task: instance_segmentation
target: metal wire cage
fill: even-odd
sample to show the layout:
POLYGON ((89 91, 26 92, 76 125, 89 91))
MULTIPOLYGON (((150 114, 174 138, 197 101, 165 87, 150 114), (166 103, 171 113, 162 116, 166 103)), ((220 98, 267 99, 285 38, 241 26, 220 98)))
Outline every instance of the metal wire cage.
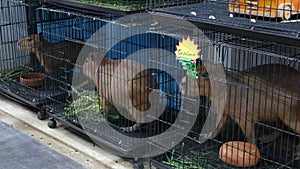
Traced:
MULTIPOLYGON (((101 17, 88 16, 81 13, 77 13, 63 8, 51 7, 52 8, 42 7, 37 10, 38 17, 41 22, 38 26, 39 36, 42 40, 41 44, 43 47, 41 51, 42 55, 41 60, 44 60, 45 74, 47 78, 46 85, 49 87, 44 91, 51 92, 50 96, 48 97, 51 102, 44 105, 44 109, 51 116, 65 124, 74 128, 84 133, 77 117, 73 110, 78 101, 73 103, 72 94, 72 86, 75 91, 75 89, 72 85, 72 81, 73 75, 81 71, 76 66, 77 59, 84 46, 89 46, 86 42, 90 37, 94 33, 104 25, 107 23, 104 21, 112 21, 119 16, 103 13, 101 17)), ((52 128, 56 127, 56 122, 52 118, 47 125, 52 128)), ((96 102, 96 97, 92 97, 95 99, 92 103, 96 102)))
POLYGON ((220 0, 216 1, 212 0, 194 0, 176 1, 172 0, 156 1, 91 1, 69 0, 64 1, 52 0, 48 0, 49 3, 91 13, 106 12, 122 15, 126 15, 138 12, 146 11, 172 15, 188 20, 192 22, 199 27, 206 29, 235 34, 243 36, 259 38, 261 40, 267 40, 290 45, 295 45, 299 39, 299 33, 298 29, 299 25, 299 3, 297 0, 281 1, 266 0, 248 1, 244 0, 236 1, 230 1, 220 0))
POLYGON ((299 47, 293 46, 289 46, 269 41, 262 41, 219 32, 212 32, 209 37, 213 44, 214 52, 207 56, 203 55, 202 73, 200 73, 198 83, 196 86, 188 81, 182 84, 187 86, 188 90, 191 95, 185 97, 192 97, 194 92, 195 88, 199 87, 201 97, 202 96, 199 114, 195 125, 185 140, 175 148, 168 151, 166 154, 153 158, 152 165, 161 168, 234 168, 238 167, 236 160, 240 163, 239 167, 247 167, 249 161, 254 163, 255 158, 259 158, 259 163, 251 167, 256 168, 299 168, 299 161, 297 155, 299 143, 299 119, 297 110, 299 106, 299 84, 300 80, 299 67, 299 47), (221 118, 219 122, 213 124, 216 128, 210 138, 205 131, 204 126, 209 117, 209 113, 215 114, 214 122, 218 119, 217 117, 221 118), (240 142, 235 145, 230 145, 229 141, 239 141, 251 143, 257 146, 260 155, 254 153, 256 148, 247 146, 240 142), (252 160, 249 157, 241 152, 247 152, 253 156, 252 160), (224 71, 226 76, 220 76, 220 70, 224 71), (221 94, 225 89, 227 96, 221 94), (220 159, 227 159, 227 164, 220 159), (221 66, 219 71, 217 66, 221 66), (223 145, 222 151, 219 149, 223 145), (224 145, 229 145, 225 149, 224 145), (219 115, 220 111, 224 114, 219 115), (243 162, 243 158, 248 158, 244 161, 243 162), (220 105, 224 105, 223 109, 220 105))
MULTIPOLYGON (((28 43, 23 43, 21 39, 28 36, 30 34, 36 33, 36 26, 38 22, 36 19, 35 9, 43 4, 41 1, 30 1, 30 3, 10 0, 0 1, 0 14, 1 12, 0 21, 0 48, 1 60, 0 64, 1 80, 1 93, 28 106, 40 109, 43 104, 47 100, 46 96, 40 93, 44 89, 43 77, 40 73, 41 71, 41 67, 39 63, 32 54, 32 51, 28 47, 28 43)), ((39 119, 44 117, 40 114, 39 119)))
MULTIPOLYGON (((201 168, 231 168, 219 159, 218 154, 220 146, 228 141, 236 140, 249 142, 256 145, 261 153, 259 157, 260 161, 254 168, 299 168, 296 153, 298 139, 297 114, 296 110, 299 103, 299 47, 295 45, 289 45, 210 30, 198 29, 181 18, 163 14, 153 15, 148 13, 144 15, 139 14, 134 17, 122 18, 118 15, 105 13, 96 16, 64 8, 39 8, 38 12, 41 23, 38 27, 43 37, 43 51, 46 85, 50 85, 50 92, 63 91, 64 95, 58 96, 54 94, 49 97, 52 102, 45 106, 46 111, 57 120, 86 134, 96 142, 107 148, 111 151, 128 157, 134 153, 141 156, 154 150, 171 151, 156 158, 154 162, 157 166, 190 168, 191 164, 201 168), (174 54, 180 42, 187 41, 188 37, 201 49, 200 58, 195 64, 203 69, 187 69, 179 62, 174 54), (202 133, 203 127, 208 118, 213 122, 213 126, 221 126, 211 133, 202 133), (222 65, 225 77, 213 73, 215 65, 222 65), (143 115, 142 112, 152 107, 152 105, 159 105, 153 114, 143 115), (193 74, 196 70, 198 74, 198 83, 190 82, 191 76, 186 77, 189 73, 193 74), (176 136, 181 136, 185 138, 181 144, 170 141, 176 136), (226 89, 212 88, 209 84, 224 84, 226 89), (221 110, 217 106, 222 103, 226 105, 221 116, 216 112, 221 110), (216 100, 210 92, 222 97, 216 100), (152 138, 156 139, 141 141, 140 138, 152 138), (219 123, 215 123, 219 116, 223 118, 219 123), (166 132, 163 138, 155 136, 166 132), (192 125, 189 131, 184 124, 192 125), (228 95, 221 95, 222 91, 226 91, 228 95), (155 99, 151 100, 151 91, 155 99), (186 87, 183 92, 180 87, 186 87), (258 141, 257 137, 263 137, 258 141)), ((53 119, 48 122, 49 127, 56 127, 53 119)))
POLYGON ((293 45, 297 44, 297 40, 299 40, 299 33, 298 29, 299 25, 299 1, 284 1, 262 0, 247 1, 241 0, 226 1, 222 0, 212 1, 208 0, 202 2, 180 6, 153 9, 153 11, 171 14, 176 16, 180 16, 192 22, 201 28, 208 29, 235 34, 252 38, 254 37, 261 40, 266 40, 293 45), (286 38, 286 41, 282 40, 286 38))
MULTIPOLYGON (((152 60, 151 48, 159 48, 172 52, 178 40, 150 32, 148 19, 141 17, 142 21, 135 21, 136 18, 118 20, 119 15, 104 13, 100 15, 88 15, 84 13, 63 8, 39 8, 38 11, 41 21, 39 29, 44 39, 43 53, 45 60, 50 59, 45 64, 46 71, 45 75, 50 81, 45 83, 54 87, 50 92, 64 91, 65 95, 58 96, 53 94, 48 98, 52 101, 44 107, 48 114, 54 118, 49 121, 48 126, 54 128, 57 120, 81 132, 86 134, 96 142, 120 155, 129 156, 141 147, 134 139, 149 137, 162 132, 169 128, 179 111, 180 107, 179 89, 174 80, 167 72, 160 69, 163 65, 156 61, 152 60), (167 108, 155 119, 151 119, 149 123, 135 127, 135 121, 139 121, 141 114, 150 107, 148 99, 151 91, 155 92, 157 104, 164 102, 167 108), (120 74, 115 74, 116 68, 121 69, 120 74), (115 96, 118 101, 111 101, 111 96, 115 96), (123 135, 133 138, 124 140, 123 135), (166 95, 161 100, 158 95, 166 95), (111 127, 105 130, 107 124, 111 127), (131 104, 125 101, 132 100, 131 104), (48 71, 53 68, 56 71, 48 71), (140 69, 146 69, 139 73, 140 69), (137 109, 142 113, 135 112, 137 109), (151 65, 156 65, 152 69, 151 65), (138 52, 146 52, 142 54, 138 52), (98 60, 102 59, 102 63, 98 60)), ((165 57, 160 60, 175 61, 165 57)))

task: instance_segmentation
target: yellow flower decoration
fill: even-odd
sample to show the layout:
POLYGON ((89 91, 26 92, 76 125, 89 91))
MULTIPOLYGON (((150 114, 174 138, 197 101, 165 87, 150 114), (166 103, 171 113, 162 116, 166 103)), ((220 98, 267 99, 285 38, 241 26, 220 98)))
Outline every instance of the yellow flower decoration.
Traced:
POLYGON ((176 52, 175 50, 176 59, 183 58, 193 60, 195 63, 196 61, 196 59, 200 58, 199 53, 201 50, 195 42, 194 40, 191 40, 189 36, 186 39, 184 38, 180 41, 178 45, 176 45, 176 52))

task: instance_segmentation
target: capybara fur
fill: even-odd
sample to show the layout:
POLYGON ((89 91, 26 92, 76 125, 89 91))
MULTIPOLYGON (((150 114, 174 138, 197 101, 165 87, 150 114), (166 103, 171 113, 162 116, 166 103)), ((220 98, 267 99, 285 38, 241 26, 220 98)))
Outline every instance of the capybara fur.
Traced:
POLYGON ((100 99, 102 103, 104 112, 107 114, 108 108, 108 104, 112 104, 115 106, 119 106, 127 111, 131 116, 136 123, 132 126, 123 128, 124 130, 129 131, 133 131, 138 129, 145 119, 145 111, 149 109, 151 105, 148 99, 151 91, 158 88, 158 86, 155 79, 152 75, 150 69, 146 69, 146 67, 142 64, 131 60, 125 59, 111 59, 102 56, 105 54, 98 52, 91 52, 85 60, 83 64, 83 74, 93 80, 96 86, 99 93, 100 99), (118 103, 113 103, 113 98, 118 98, 118 103), (136 70, 145 69, 134 75, 133 75, 136 70), (128 78, 130 75, 134 76, 132 79, 128 78), (120 66, 121 63, 127 66, 120 66), (128 96, 129 98, 124 97, 128 96))
MULTIPOLYGON (((298 102, 299 96, 300 72, 292 68, 285 65, 274 64, 264 65, 251 68, 245 71, 232 73, 225 70, 227 79, 233 83, 227 83, 227 96, 223 114, 217 128, 216 128, 214 136, 216 136, 223 127, 229 117, 239 125, 248 142, 255 144, 255 121, 265 122, 268 121, 277 121, 278 119, 296 133, 300 135, 300 117, 298 112, 300 107, 299 100, 298 102)), ((205 96, 209 97, 214 104, 218 104, 218 101, 212 100, 213 99, 212 95, 213 91, 211 88, 211 82, 216 83, 225 83, 223 82, 213 81, 208 77, 202 77, 201 74, 208 73, 215 70, 216 64, 206 63, 204 66, 202 65, 196 68, 200 75, 196 83, 187 83, 188 90, 198 87, 200 92, 199 95, 205 96)), ((193 92, 186 91, 190 96, 193 92)), ((184 80, 185 84, 186 86, 186 80, 184 80)))
POLYGON ((69 69, 73 68, 77 58, 81 50, 84 45, 80 43, 76 43, 68 40, 63 40, 58 42, 52 43, 51 43, 44 39, 42 35, 40 34, 33 34, 24 37, 18 41, 18 46, 21 51, 27 51, 32 53, 35 54, 38 60, 44 68, 46 73, 53 77, 58 78, 61 76, 62 69, 69 69))

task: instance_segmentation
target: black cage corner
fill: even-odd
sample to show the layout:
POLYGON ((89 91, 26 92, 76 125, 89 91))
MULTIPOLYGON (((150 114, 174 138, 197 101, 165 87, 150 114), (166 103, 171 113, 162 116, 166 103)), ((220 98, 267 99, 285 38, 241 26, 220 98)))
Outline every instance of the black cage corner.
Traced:
MULTIPOLYGON (((44 93, 43 80, 42 80, 40 63, 36 60, 32 52, 23 50, 19 43, 21 39, 31 34, 37 33, 37 26, 39 22, 36 18, 36 9, 42 5, 43 1, 29 1, 31 2, 23 1, 6 0, 0 2, 0 36, 1 62, 0 71, 1 76, 0 89, 2 94, 27 106, 41 110, 41 107, 48 101, 47 97, 47 93, 44 93)), ((42 114, 39 114, 39 118, 44 118, 42 114)))

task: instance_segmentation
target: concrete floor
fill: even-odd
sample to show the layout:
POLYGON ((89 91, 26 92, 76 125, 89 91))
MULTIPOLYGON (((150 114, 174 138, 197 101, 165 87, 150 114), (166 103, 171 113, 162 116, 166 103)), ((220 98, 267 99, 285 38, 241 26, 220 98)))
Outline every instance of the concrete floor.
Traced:
MULTIPOLYGON (((0 120, 12 126, 16 129, 25 134, 33 138, 39 142, 74 160, 83 166, 88 169, 104 169, 108 168, 119 169, 128 169, 132 168, 132 164, 130 162, 126 161, 121 158, 106 151, 95 145, 91 142, 78 136, 66 129, 61 125, 54 129, 50 129, 47 125, 47 120, 42 121, 37 119, 36 113, 29 109, 2 96, 0 96, 0 120)), ((149 168, 147 165, 145 168, 149 168)))

